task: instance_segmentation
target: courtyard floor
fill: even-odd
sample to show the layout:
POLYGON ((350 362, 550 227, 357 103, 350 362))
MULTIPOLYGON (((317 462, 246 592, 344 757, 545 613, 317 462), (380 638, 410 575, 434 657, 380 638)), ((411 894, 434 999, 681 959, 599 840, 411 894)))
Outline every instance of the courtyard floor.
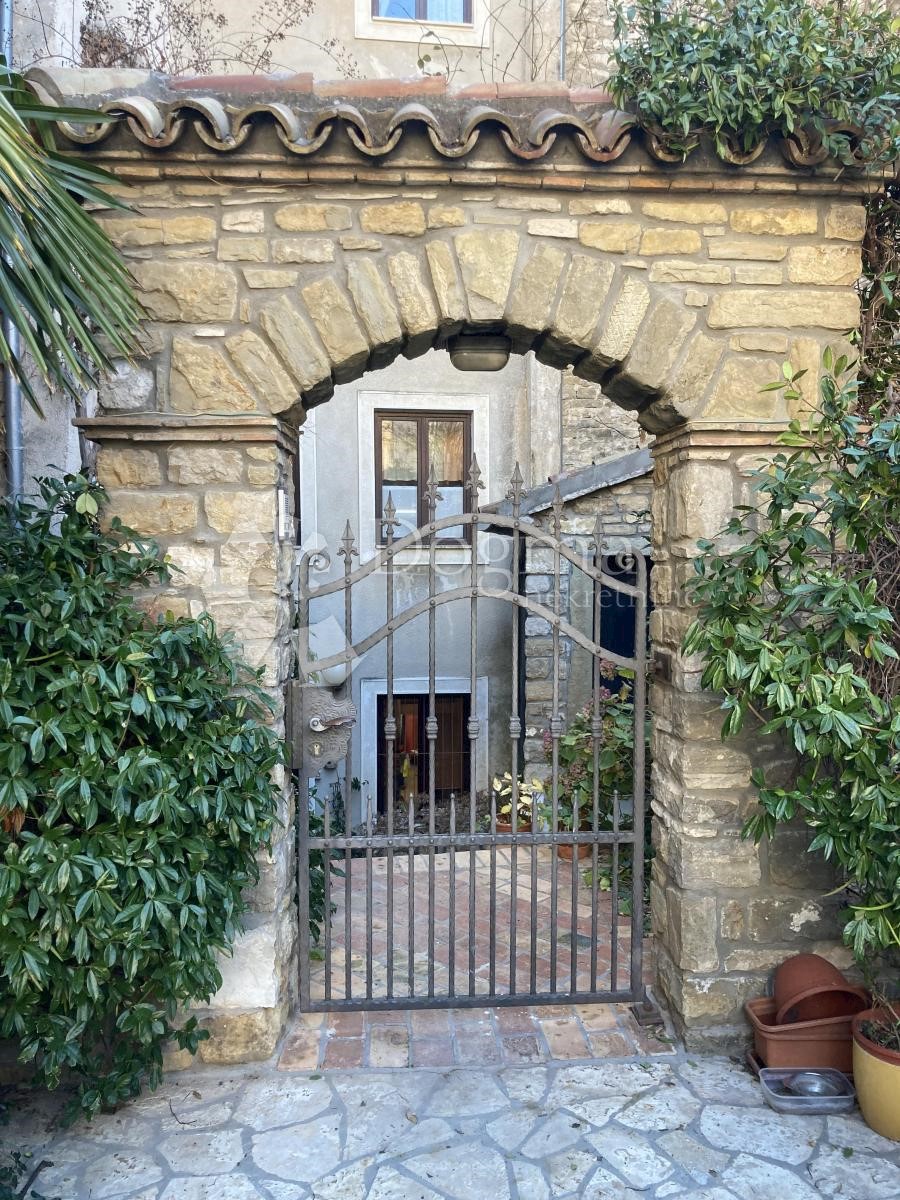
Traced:
POLYGON ((764 1106, 758 1085, 743 1067, 724 1058, 696 1057, 681 1052, 571 1063, 452 1069, 347 1070, 295 1073, 275 1070, 273 1063, 226 1070, 202 1069, 168 1076, 161 1088, 120 1110, 53 1135, 46 1131, 59 1102, 45 1096, 24 1096, 3 1136, 47 1162, 34 1185, 47 1200, 409 1200, 625 1200, 672 1197, 682 1200, 889 1200, 900 1195, 900 1146, 871 1133, 857 1115, 827 1118, 780 1116, 764 1106))

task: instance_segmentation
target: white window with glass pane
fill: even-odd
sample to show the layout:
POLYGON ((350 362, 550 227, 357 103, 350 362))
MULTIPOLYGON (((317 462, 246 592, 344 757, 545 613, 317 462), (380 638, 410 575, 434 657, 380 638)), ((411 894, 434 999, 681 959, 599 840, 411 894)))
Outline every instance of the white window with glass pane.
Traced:
POLYGON ((462 46, 484 46, 488 44, 489 16, 486 0, 355 0, 355 24, 357 38, 404 42, 418 42, 431 28, 436 34, 444 30, 451 36, 453 45, 462 46))
MULTIPOLYGON (((466 481, 472 457, 472 413, 376 411, 374 415, 375 484, 376 522, 381 543, 386 539, 381 517, 391 498, 400 528, 395 528, 394 537, 399 538, 429 522, 427 487, 433 469, 439 496, 435 511, 437 520, 468 511, 468 502, 466 481)), ((470 529, 451 525, 439 531, 437 541, 458 544, 469 540, 470 529)))

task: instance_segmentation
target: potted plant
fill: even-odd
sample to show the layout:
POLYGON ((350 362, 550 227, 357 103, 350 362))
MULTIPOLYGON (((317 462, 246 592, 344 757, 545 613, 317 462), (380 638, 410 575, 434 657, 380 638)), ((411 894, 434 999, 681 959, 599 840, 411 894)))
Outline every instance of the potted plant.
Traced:
POLYGON ((889 1139, 900 1141, 900 1002, 882 997, 875 1007, 859 1013, 853 1020, 853 1074, 859 1102, 866 1123, 876 1132, 889 1139))
MULTIPOLYGON (((520 778, 517 784, 516 807, 516 831, 527 832, 532 830, 535 805, 543 795, 544 784, 541 780, 534 778, 530 781, 520 778)), ((513 781, 511 773, 507 771, 501 776, 495 776, 492 781, 492 789, 496 799, 496 832, 501 833, 513 833, 512 813, 513 807, 513 781)))

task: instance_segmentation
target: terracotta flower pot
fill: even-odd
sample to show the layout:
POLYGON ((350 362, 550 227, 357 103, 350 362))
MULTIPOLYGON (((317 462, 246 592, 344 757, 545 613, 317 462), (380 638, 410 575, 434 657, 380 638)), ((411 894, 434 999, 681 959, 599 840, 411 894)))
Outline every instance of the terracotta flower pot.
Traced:
POLYGON ((563 843, 556 846, 557 857, 566 861, 572 861, 573 857, 573 853, 577 848, 577 857, 579 861, 588 858, 591 853, 591 848, 590 844, 580 844, 576 845, 572 843, 563 843))
POLYGON ((869 1009, 856 1015, 852 1023, 854 1081, 861 1110, 866 1123, 876 1132, 891 1140, 900 1141, 900 1053, 873 1042, 862 1030, 865 1022, 888 1022, 891 1016, 885 1009, 869 1009))
MULTIPOLYGON (((511 821, 496 820, 496 833, 511 834, 513 830, 511 821)), ((531 820, 518 821, 516 829, 516 833, 524 833, 532 831, 532 824, 531 820)))
POLYGON ((745 1003, 745 1012, 753 1028, 755 1051, 765 1066, 791 1068, 832 1068, 847 1074, 851 1073, 853 1056, 851 1031, 852 1017, 848 1016, 783 1025, 775 1024, 775 1003, 771 998, 763 997, 745 1003))
POLYGON ((851 1017, 865 1008, 869 1002, 868 993, 863 989, 851 985, 840 970, 823 957, 813 954, 800 954, 787 959, 776 971, 774 980, 775 1024, 779 1025, 841 1017, 851 1017))

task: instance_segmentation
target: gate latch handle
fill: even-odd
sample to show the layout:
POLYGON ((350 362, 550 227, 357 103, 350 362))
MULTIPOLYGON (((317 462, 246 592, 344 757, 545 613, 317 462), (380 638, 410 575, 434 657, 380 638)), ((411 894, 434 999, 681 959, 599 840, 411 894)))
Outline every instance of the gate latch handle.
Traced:
POLYGON ((317 733, 354 724, 355 720, 355 716, 342 714, 331 717, 323 717, 317 714, 309 719, 309 726, 310 730, 317 733))

